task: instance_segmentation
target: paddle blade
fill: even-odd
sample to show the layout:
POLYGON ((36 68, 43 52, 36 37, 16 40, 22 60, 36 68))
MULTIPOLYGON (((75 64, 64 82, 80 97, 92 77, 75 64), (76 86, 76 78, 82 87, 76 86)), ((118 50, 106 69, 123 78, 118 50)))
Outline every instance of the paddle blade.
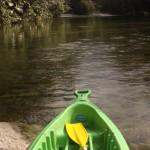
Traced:
POLYGON ((79 145, 81 146, 79 147, 83 147, 81 148, 85 147, 86 144, 88 140, 88 134, 82 123, 76 123, 74 124, 66 124, 66 130, 69 136, 73 141, 79 145))

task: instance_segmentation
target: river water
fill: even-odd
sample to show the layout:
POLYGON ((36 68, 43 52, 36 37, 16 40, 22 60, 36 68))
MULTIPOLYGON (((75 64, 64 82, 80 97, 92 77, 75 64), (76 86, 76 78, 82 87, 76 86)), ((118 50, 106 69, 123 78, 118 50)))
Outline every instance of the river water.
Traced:
POLYGON ((21 122, 27 124, 40 124, 44 125, 72 102, 73 96, 73 90, 78 89, 87 88, 92 90, 92 94, 91 98, 117 125, 121 130, 132 149, 145 150, 150 149, 150 21, 144 20, 125 20, 105 18, 64 18, 56 19, 50 23, 50 21, 33 23, 25 23, 21 25, 17 25, 0 28, 0 121, 13 122, 21 122))

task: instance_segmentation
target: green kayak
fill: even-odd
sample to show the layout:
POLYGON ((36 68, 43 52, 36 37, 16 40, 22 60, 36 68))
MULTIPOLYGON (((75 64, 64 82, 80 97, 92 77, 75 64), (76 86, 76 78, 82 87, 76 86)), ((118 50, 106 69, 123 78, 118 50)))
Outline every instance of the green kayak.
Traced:
POLYGON ((82 123, 86 129, 88 133, 89 139, 88 137, 87 149, 90 150, 129 150, 129 148, 123 136, 119 130, 113 122, 107 117, 105 113, 100 110, 96 105, 91 102, 90 102, 89 98, 88 98, 91 93, 91 91, 90 90, 86 90, 80 91, 76 90, 75 93, 76 98, 74 103, 72 104, 68 107, 52 121, 47 125, 35 139, 29 147, 28 150, 79 150, 80 148, 79 146, 68 137, 65 127, 66 123, 82 123))

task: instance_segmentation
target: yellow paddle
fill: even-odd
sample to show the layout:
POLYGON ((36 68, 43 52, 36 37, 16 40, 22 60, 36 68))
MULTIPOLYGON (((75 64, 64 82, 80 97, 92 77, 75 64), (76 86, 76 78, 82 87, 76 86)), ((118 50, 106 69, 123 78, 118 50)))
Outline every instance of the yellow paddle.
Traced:
POLYGON ((88 140, 88 134, 82 123, 68 124, 67 122, 66 126, 66 130, 68 134, 69 137, 76 143, 84 150, 87 150, 87 148, 86 144, 88 140))

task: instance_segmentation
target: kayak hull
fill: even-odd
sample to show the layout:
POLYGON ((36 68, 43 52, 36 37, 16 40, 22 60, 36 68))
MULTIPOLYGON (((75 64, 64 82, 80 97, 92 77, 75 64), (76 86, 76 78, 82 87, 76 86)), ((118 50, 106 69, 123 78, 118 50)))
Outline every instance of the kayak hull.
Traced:
POLYGON ((123 136, 119 130, 113 122, 107 117, 105 113, 100 110, 97 106, 89 101, 88 96, 90 93, 90 91, 75 91, 77 97, 75 102, 68 107, 43 129, 33 142, 28 149, 29 150, 76 150, 80 148, 77 144, 70 140, 66 132, 65 128, 65 124, 68 123, 76 123, 81 122, 85 127, 88 133, 89 137, 87 145, 88 145, 88 150, 129 150, 129 148, 123 136))

